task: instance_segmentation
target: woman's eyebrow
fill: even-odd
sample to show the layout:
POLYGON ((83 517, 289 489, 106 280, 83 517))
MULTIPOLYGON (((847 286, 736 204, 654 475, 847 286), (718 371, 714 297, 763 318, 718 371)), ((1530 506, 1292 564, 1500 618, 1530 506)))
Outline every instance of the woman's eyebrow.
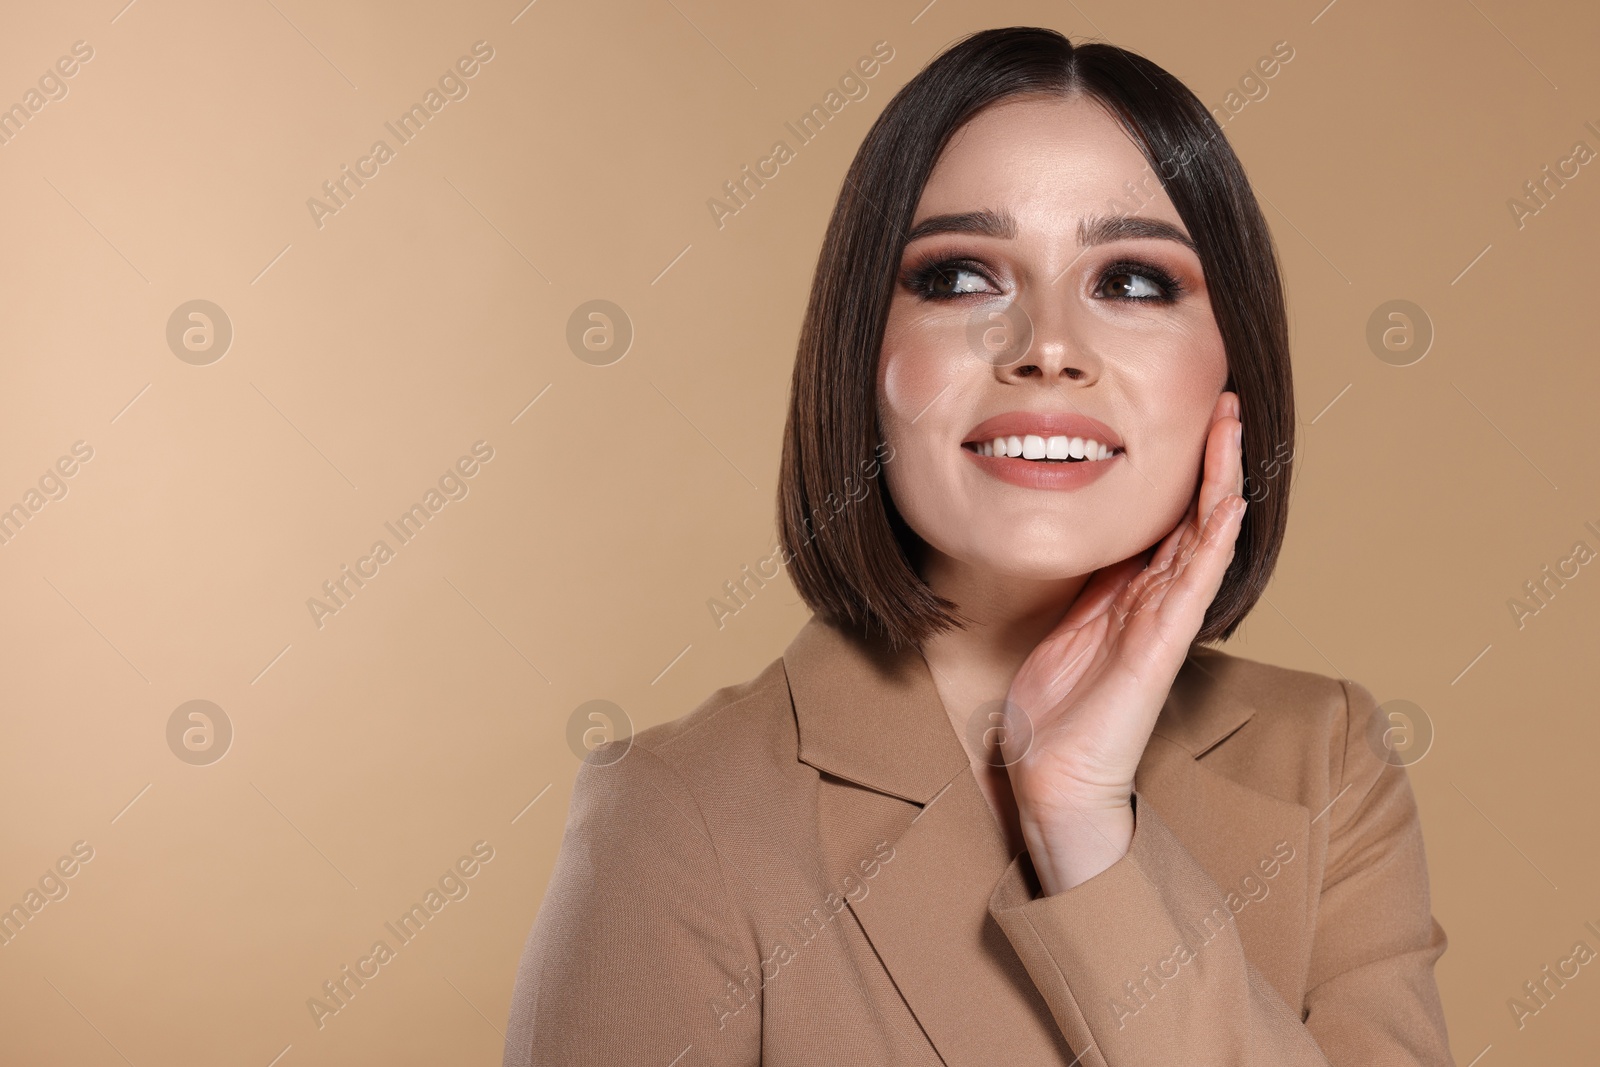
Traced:
POLYGON ((1017 228, 1014 218, 1004 210, 981 209, 976 211, 930 216, 912 228, 905 241, 907 245, 923 237, 937 234, 954 233, 972 234, 1005 239, 1015 239, 1017 228))
POLYGON ((1087 216, 1080 220, 1078 230, 1079 240, 1082 245, 1089 246, 1121 239, 1140 238, 1150 238, 1171 240, 1180 243, 1198 255, 1197 249, 1191 238, 1179 227, 1164 220, 1149 217, 1124 215, 1087 216))
MULTIPOLYGON (((1149 238, 1170 240, 1180 243, 1198 255, 1194 242, 1182 229, 1166 221, 1149 217, 1120 215, 1087 216, 1080 220, 1078 228, 1079 243, 1087 247, 1122 239, 1149 238)), ((1018 228, 1013 217, 1003 209, 981 209, 974 211, 930 216, 912 228, 906 240, 907 245, 923 237, 939 234, 959 233, 1015 240, 1018 228)))

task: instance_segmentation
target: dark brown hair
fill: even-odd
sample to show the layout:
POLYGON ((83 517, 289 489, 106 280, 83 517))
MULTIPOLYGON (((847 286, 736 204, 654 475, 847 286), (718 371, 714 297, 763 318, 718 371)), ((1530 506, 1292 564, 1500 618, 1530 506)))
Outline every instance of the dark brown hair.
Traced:
POLYGON ((1254 605, 1271 574, 1285 534, 1295 422, 1284 295, 1271 237, 1242 166, 1207 108, 1179 80, 1146 58, 1103 42, 1077 45, 1050 28, 1012 27, 974 32, 938 56, 898 92, 873 124, 847 172, 823 241, 800 334, 784 438, 778 495, 778 531, 792 582, 815 614, 902 647, 966 622, 953 602, 932 592, 913 566, 926 544, 900 517, 878 468, 877 365, 900 257, 927 178, 950 137, 983 108, 1019 93, 1086 94, 1108 109, 1144 154, 1195 243, 1227 358, 1228 385, 1240 397, 1244 466, 1253 486, 1268 478, 1264 496, 1247 486, 1249 503, 1234 557, 1195 641, 1219 641, 1230 635, 1254 605))

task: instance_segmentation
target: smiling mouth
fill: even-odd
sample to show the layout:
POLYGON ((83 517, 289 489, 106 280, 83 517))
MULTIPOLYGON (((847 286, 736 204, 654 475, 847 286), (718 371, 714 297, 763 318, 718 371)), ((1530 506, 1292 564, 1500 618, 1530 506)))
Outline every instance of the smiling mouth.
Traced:
POLYGON ((989 440, 964 443, 961 447, 984 456, 1017 458, 1032 462, 1061 464, 1103 462, 1123 453, 1124 448, 1108 446, 1096 440, 1079 437, 1056 436, 1046 437, 1031 434, 1000 437, 989 440))

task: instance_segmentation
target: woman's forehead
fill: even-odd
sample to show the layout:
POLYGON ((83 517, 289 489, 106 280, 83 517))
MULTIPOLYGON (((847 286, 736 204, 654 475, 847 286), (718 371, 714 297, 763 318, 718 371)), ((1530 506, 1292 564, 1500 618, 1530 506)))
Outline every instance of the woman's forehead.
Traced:
POLYGON ((1076 228, 1084 217, 1119 209, 1178 222, 1178 215, 1149 162, 1119 124, 1094 101, 1081 95, 1069 97, 1007 99, 977 115, 952 137, 929 176, 915 212, 915 222, 934 215, 989 209, 1007 213, 1022 230, 1076 228))

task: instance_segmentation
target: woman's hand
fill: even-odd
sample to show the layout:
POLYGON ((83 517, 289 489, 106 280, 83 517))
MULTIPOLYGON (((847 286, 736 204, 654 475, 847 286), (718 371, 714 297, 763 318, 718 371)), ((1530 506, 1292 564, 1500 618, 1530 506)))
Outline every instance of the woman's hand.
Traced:
POLYGON ((1093 877, 1127 852, 1135 825, 1131 802, 1135 772, 1154 725, 1233 555, 1245 508, 1238 396, 1226 391, 1219 398, 1206 441, 1202 482, 1184 519, 1154 549, 1095 572, 1062 619, 1022 664, 1008 692, 1002 753, 1008 765, 1024 838, 1045 893, 1061 892, 1093 877))

